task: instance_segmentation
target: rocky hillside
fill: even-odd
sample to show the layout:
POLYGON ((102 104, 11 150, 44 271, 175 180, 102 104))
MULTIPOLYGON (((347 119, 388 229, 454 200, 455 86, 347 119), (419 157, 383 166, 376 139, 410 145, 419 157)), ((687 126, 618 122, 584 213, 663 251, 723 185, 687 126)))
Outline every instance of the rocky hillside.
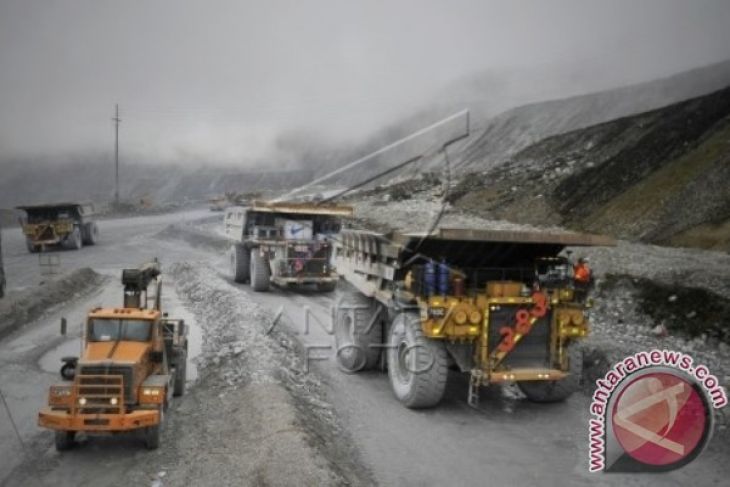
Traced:
POLYGON ((730 250, 730 87, 711 94, 659 109, 546 138, 521 150, 506 162, 490 169, 466 174, 450 196, 451 202, 459 208, 484 216, 540 225, 563 225, 571 228, 612 234, 621 237, 657 243, 730 250))
POLYGON ((463 148, 456 165, 463 170, 482 170, 507 160, 526 147, 547 137, 659 108, 685 100, 711 93, 730 85, 730 60, 664 78, 609 90, 566 98, 527 104, 510 109, 485 121, 477 117, 473 125, 474 133, 463 148))

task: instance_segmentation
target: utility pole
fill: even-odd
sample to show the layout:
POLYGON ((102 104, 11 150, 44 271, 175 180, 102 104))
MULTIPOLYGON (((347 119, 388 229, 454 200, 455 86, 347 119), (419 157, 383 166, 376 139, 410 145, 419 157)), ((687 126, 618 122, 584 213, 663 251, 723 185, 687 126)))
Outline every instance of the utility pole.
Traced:
POLYGON ((119 203, 119 138, 119 125, 121 121, 119 117, 119 109, 118 104, 116 104, 115 117, 111 120, 115 122, 115 203, 118 207, 119 203))

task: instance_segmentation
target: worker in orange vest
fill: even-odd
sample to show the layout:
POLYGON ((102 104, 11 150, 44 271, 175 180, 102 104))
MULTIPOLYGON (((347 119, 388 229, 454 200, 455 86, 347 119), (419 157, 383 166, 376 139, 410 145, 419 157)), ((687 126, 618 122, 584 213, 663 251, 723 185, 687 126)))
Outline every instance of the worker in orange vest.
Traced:
POLYGON ((575 296, 578 302, 586 299, 589 289, 593 283, 591 270, 588 264, 588 259, 581 257, 573 267, 574 273, 574 282, 575 296))
POLYGON ((586 285, 590 284, 592 276, 591 268, 588 265, 588 259, 581 257, 574 266, 574 280, 578 283, 586 285))

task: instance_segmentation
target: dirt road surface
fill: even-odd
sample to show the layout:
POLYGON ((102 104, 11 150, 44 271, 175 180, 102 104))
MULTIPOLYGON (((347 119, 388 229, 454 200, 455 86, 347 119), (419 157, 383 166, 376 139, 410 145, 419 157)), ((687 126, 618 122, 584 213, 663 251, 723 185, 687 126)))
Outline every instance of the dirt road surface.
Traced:
MULTIPOLYGON (((0 484, 5 485, 128 485, 129 481, 142 485, 285 485, 298 478, 300 483, 370 485, 670 485, 717 485, 729 476, 727 437, 715 438, 706 452, 686 468, 667 474, 648 476, 590 475, 587 470, 588 394, 576 394, 563 404, 540 405, 527 402, 511 388, 484 391, 479 409, 471 409, 466 402, 467 381, 462 375, 452 375, 446 398, 438 408, 425 411, 406 410, 393 397, 385 374, 375 372, 355 375, 342 374, 334 360, 333 338, 328 331, 334 295, 273 289, 267 293, 253 293, 248 286, 231 283, 225 257, 218 246, 206 244, 182 231, 159 233, 170 224, 191 224, 210 215, 201 211, 100 222, 101 240, 98 245, 78 252, 59 252, 65 270, 88 266, 110 278, 94 291, 57 307, 43 317, 0 341, 0 385, 21 438, 15 435, 6 410, 0 410, 0 484), (52 434, 35 426, 36 411, 45 403, 48 385, 59 380, 55 367, 60 356, 72 352, 79 342, 58 336, 58 318, 66 316, 75 334, 88 307, 118 302, 121 298, 117 285, 120 269, 158 256, 166 269, 174 267, 165 290, 165 304, 171 316, 182 316, 192 325, 194 349, 188 369, 199 367, 199 376, 169 416, 160 450, 148 453, 134 436, 82 439, 79 447, 59 455, 52 447, 52 434), (250 327, 265 323, 275 325, 268 339, 250 333, 250 327), (286 460, 302 463, 291 472, 273 472, 276 468, 292 470, 286 460), (288 457, 285 452, 304 452, 288 457)), ((27 254, 18 230, 8 229, 2 234, 10 289, 34 286, 39 280, 36 255, 27 254)))

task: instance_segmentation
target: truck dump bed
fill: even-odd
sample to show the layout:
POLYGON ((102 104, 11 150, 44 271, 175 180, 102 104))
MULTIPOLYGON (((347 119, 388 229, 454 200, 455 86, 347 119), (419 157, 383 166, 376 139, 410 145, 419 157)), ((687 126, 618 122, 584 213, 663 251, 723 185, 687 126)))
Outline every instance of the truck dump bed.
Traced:
POLYGON ((327 215, 348 217, 353 215, 353 208, 349 206, 320 203, 274 202, 268 202, 256 200, 251 203, 250 211, 266 213, 299 214, 300 215, 327 215))
POLYGON ((531 273, 536 259, 555 257, 567 246, 615 246, 615 239, 606 236, 555 231, 518 231, 442 228, 432 233, 397 233, 383 234, 366 231, 346 230, 342 232, 336 246, 336 261, 338 273, 368 296, 378 296, 383 302, 391 298, 392 282, 403 280, 407 272, 413 267, 428 261, 443 262, 452 268, 460 270, 466 275, 477 276, 471 279, 471 285, 481 285, 481 281, 489 279, 490 274, 482 271, 502 272, 502 278, 531 273))
POLYGON ((615 246, 615 239, 606 236, 598 235, 548 231, 518 231, 442 228, 429 235, 416 233, 391 235, 390 239, 400 247, 401 260, 411 259, 418 254, 434 260, 446 258, 451 265, 469 267, 510 267, 531 263, 535 258, 557 256, 566 246, 615 246))

